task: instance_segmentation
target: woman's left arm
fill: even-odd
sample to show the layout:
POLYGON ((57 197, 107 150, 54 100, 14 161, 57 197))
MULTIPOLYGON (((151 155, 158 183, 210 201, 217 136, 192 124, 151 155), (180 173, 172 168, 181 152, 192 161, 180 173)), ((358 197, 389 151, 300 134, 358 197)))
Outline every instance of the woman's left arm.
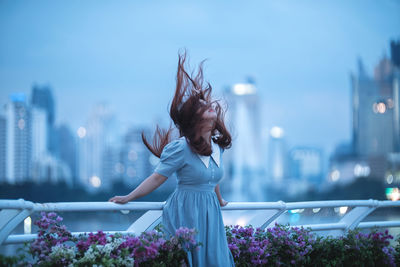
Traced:
POLYGON ((221 207, 223 207, 227 205, 228 203, 227 201, 222 198, 220 191, 219 184, 217 184, 215 188, 215 192, 219 201, 221 207))

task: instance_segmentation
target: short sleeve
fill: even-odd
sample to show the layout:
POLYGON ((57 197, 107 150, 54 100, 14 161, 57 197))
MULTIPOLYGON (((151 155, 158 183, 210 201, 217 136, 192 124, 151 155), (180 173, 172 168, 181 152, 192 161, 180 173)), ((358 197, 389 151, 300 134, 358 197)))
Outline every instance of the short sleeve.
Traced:
POLYGON ((174 172, 183 167, 184 161, 184 146, 185 144, 182 139, 178 139, 171 142, 165 146, 162 152, 159 163, 154 172, 155 172, 164 176, 167 177, 171 176, 174 172))

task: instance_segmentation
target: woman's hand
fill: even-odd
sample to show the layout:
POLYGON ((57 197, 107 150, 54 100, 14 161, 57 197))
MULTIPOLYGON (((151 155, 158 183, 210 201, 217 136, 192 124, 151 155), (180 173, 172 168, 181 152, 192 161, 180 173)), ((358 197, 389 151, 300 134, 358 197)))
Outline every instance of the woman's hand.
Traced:
POLYGON ((109 202, 112 202, 120 204, 124 204, 132 200, 135 200, 150 193, 160 186, 163 183, 167 180, 167 177, 161 175, 157 173, 154 173, 148 177, 135 189, 127 195, 123 196, 113 196, 115 197, 109 199, 109 202))
POLYGON ((221 199, 220 204, 221 207, 223 207, 227 205, 228 203, 229 202, 223 199, 221 199))
POLYGON ((223 207, 227 205, 229 203, 223 199, 220 192, 219 185, 218 183, 215 188, 215 192, 219 201, 221 207, 223 207))
POLYGON ((111 198, 107 201, 119 204, 124 204, 128 202, 129 200, 130 199, 126 196, 115 196, 111 198))

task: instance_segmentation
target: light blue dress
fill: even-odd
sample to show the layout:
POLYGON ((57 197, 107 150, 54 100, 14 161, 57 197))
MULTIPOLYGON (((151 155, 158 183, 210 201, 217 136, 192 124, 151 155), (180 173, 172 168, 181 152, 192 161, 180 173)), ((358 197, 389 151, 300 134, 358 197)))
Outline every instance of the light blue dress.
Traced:
POLYGON ((219 149, 219 167, 213 157, 209 158, 208 168, 203 162, 198 154, 192 152, 185 138, 181 137, 165 146, 160 159, 160 163, 154 171, 166 177, 170 177, 175 171, 177 175, 178 184, 176 189, 167 200, 163 210, 162 223, 166 231, 172 236, 179 227, 195 228, 199 231, 195 239, 203 244, 199 250, 193 250, 188 253, 188 258, 190 266, 201 267, 207 267, 216 266, 221 267, 230 266, 234 266, 234 262, 233 257, 228 247, 226 235, 219 202, 216 194, 214 190, 216 185, 221 179, 223 174, 222 157, 223 149, 215 145, 212 147, 219 149))

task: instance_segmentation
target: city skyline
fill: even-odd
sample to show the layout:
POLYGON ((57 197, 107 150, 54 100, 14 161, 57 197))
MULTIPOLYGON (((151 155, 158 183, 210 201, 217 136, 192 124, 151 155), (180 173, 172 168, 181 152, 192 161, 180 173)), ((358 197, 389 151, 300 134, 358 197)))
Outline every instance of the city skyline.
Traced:
POLYGON ((262 101, 261 119, 264 134, 274 126, 283 127, 289 145, 309 145, 322 147, 328 155, 338 143, 351 140, 350 72, 356 71, 357 58, 362 57, 369 75, 384 53, 389 54, 388 44, 391 39, 398 39, 400 35, 399 2, 395 1, 376 2, 372 1, 355 1, 347 3, 306 1, 301 4, 287 1, 273 2, 256 2, 244 5, 236 2, 229 5, 209 2, 195 3, 172 2, 167 4, 143 4, 121 1, 111 5, 106 2, 88 2, 77 4, 72 2, 56 3, 41 1, 33 3, 2 2, 0 10, 0 32, 4 38, 0 48, 0 80, 2 105, 7 101, 10 92, 29 92, 34 84, 43 85, 48 84, 52 87, 56 104, 56 125, 66 122, 74 132, 85 123, 94 104, 107 100, 124 127, 162 122, 168 126, 167 106, 172 98, 178 51, 186 47, 189 53, 191 66, 196 66, 204 57, 209 59, 205 65, 205 77, 212 83, 216 96, 221 96, 224 88, 245 81, 249 76, 254 79, 262 101))
MULTIPOLYGON (((374 179, 383 180, 389 185, 396 185, 400 181, 399 162, 399 85, 400 41, 392 41, 390 45, 391 58, 383 57, 374 70, 374 77, 368 75, 363 64, 359 62, 358 70, 352 78, 353 84, 352 100, 353 104, 353 138, 351 143, 341 145, 336 147, 335 153, 329 156, 329 173, 325 173, 323 150, 318 147, 287 147, 283 129, 277 127, 271 128, 268 155, 268 166, 263 165, 262 156, 257 155, 260 147, 257 143, 259 131, 259 99, 255 85, 250 79, 248 83, 237 84, 225 90, 226 104, 231 107, 227 115, 227 124, 237 124, 237 146, 225 154, 224 161, 227 161, 228 177, 225 184, 232 184, 225 188, 236 196, 245 194, 239 190, 245 179, 259 180, 254 188, 245 190, 255 200, 261 200, 265 194, 256 192, 264 182, 280 191, 284 182, 290 181, 289 195, 304 192, 316 184, 326 188, 333 183, 349 183, 360 177, 370 177, 374 179), (252 146, 250 140, 256 141, 252 146)), ((0 173, 8 182, 43 181, 59 182, 60 178, 71 185, 77 182, 88 189, 110 188, 115 179, 128 184, 138 182, 150 174, 156 163, 142 142, 140 133, 149 129, 131 128, 130 132, 118 133, 114 114, 105 106, 98 106, 90 116, 86 124, 77 131, 78 137, 73 137, 64 126, 54 126, 54 101, 51 88, 34 86, 28 103, 28 97, 21 93, 13 94, 5 107, 6 118, 1 116, 0 142, 1 154, 0 173), (78 161, 79 174, 75 171, 78 161), (80 151, 75 153, 74 146, 80 151)))

